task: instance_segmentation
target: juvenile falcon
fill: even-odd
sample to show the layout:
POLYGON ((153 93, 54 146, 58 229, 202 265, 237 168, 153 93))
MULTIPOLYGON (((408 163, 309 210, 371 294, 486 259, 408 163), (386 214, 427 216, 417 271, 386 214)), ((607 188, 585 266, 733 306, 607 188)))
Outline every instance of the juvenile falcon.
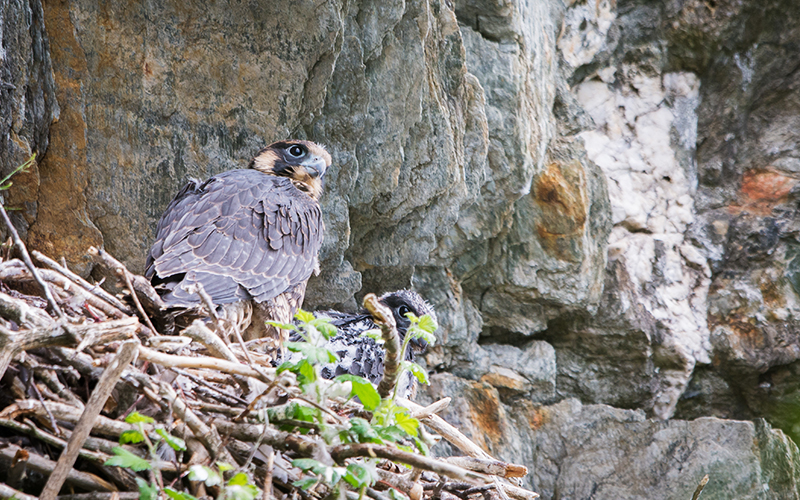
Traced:
MULTIPOLYGON (((315 316, 329 318, 338 331, 336 335, 330 339, 328 347, 340 357, 338 362, 326 365, 322 369, 322 377, 330 379, 343 374, 359 375, 377 385, 383 376, 385 353, 384 348, 371 338, 360 336, 364 332, 377 328, 370 313, 365 310, 357 314, 352 314, 329 310, 314 312, 315 316)), ((409 311, 419 317, 428 314, 436 321, 434 308, 416 292, 411 290, 400 290, 382 295, 378 301, 390 308, 395 320, 401 344, 411 324, 406 315, 409 311)), ((401 397, 410 398, 414 391, 414 376, 407 371, 404 380, 401 380, 398 393, 401 397)), ((427 346, 423 339, 416 339, 410 342, 406 357, 406 361, 414 361, 415 351, 419 352, 424 351, 427 346)), ((302 340, 297 336, 291 340, 302 340)))
POLYGON ((183 187, 169 205, 158 223, 156 240, 148 254, 145 275, 158 290, 167 306, 174 308, 198 308, 201 298, 189 286, 199 282, 218 307, 218 313, 237 324, 247 340, 277 333, 263 324, 266 319, 288 324, 303 301, 307 282, 313 272, 318 272, 318 254, 323 238, 323 221, 318 201, 322 191, 322 177, 333 161, 323 147, 308 141, 288 140, 274 143, 260 151, 245 169, 231 170, 214 176, 203 182, 193 179, 183 187))

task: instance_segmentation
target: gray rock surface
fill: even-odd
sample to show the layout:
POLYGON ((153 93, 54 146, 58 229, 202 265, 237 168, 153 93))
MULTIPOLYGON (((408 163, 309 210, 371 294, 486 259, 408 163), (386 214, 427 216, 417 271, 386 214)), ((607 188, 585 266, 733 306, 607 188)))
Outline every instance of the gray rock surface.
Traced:
POLYGON ((28 243, 86 275, 92 271, 85 249, 99 244, 140 272, 159 215, 184 181, 244 165, 261 146, 289 135, 325 143, 334 157, 323 202, 327 233, 321 256, 323 272, 308 285, 307 306, 355 308, 361 294, 414 286, 435 305, 441 324, 439 345, 429 351, 426 365, 436 373, 429 397, 465 393, 449 413, 493 453, 531 465, 543 498, 674 498, 685 498, 705 471, 716 471, 703 498, 795 498, 797 452, 781 434, 755 419, 762 417, 795 439, 800 439, 800 252, 797 47, 800 42, 800 5, 790 0, 598 0, 432 0, 214 3, 189 1, 95 3, 88 0, 52 2, 0 0, 0 172, 6 173, 37 150, 41 162, 2 193, 28 243))

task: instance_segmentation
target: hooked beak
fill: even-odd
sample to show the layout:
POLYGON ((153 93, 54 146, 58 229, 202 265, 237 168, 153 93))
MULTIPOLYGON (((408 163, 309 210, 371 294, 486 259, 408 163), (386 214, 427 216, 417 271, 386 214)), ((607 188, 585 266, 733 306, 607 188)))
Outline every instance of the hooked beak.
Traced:
POLYGON ((322 176, 325 172, 327 165, 324 159, 320 157, 313 157, 313 158, 301 164, 312 178, 317 178, 322 176))

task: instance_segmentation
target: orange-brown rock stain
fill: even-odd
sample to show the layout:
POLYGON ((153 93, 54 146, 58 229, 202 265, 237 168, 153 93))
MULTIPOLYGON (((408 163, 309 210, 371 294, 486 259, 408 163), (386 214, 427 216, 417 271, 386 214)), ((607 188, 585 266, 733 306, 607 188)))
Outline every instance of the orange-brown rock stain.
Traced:
POLYGON ((466 395, 469 402, 471 417, 479 430, 491 443, 495 445, 499 444, 504 435, 505 419, 505 412, 502 408, 497 390, 490 385, 485 383, 475 383, 467 395, 466 395))
POLYGON ((69 3, 56 1, 43 2, 46 25, 48 29, 58 102, 61 110, 59 120, 50 127, 50 142, 47 153, 39 165, 40 183, 37 219, 30 227, 28 237, 29 246, 57 259, 63 256, 74 270, 85 273, 89 268, 88 257, 85 253, 88 246, 100 246, 103 242, 101 233, 88 218, 85 192, 88 182, 86 151, 86 125, 83 114, 84 104, 81 79, 87 76, 86 60, 82 49, 74 35, 75 31, 70 18, 69 3))
POLYGON ((769 215, 776 206, 786 202, 789 194, 798 182, 798 179, 770 169, 754 169, 744 173, 739 194, 739 200, 729 207, 729 211, 734 214, 745 211, 758 215, 769 215))
POLYGON ((542 248, 553 256, 563 260, 577 262, 581 259, 578 250, 587 218, 587 209, 588 203, 583 176, 583 170, 579 162, 574 161, 566 164, 552 163, 534 181, 532 192, 541 215, 536 222, 536 229, 542 248))

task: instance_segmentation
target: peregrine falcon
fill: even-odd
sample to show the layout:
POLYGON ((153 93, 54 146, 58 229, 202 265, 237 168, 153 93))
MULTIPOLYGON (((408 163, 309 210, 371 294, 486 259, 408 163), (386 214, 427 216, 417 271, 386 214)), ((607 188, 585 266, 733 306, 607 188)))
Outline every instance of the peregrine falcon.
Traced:
POLYGON ((322 242, 324 229, 319 201, 322 190, 322 177, 333 161, 324 148, 312 142, 297 140, 275 142, 260 151, 245 169, 231 170, 214 176, 203 182, 193 179, 180 190, 158 222, 156 240, 148 254, 145 274, 170 308, 198 309, 202 299, 188 286, 199 282, 218 308, 218 313, 237 324, 247 340, 277 334, 263 324, 266 319, 287 324, 302 304, 308 279, 314 271, 318 273, 318 253, 322 242))
MULTIPOLYGON (((314 316, 331 319, 331 324, 337 327, 338 332, 329 342, 328 348, 339 356, 339 361, 322 367, 322 376, 328 379, 344 374, 351 374, 364 377, 374 384, 378 384, 383 376, 385 355, 383 347, 379 345, 370 337, 362 337, 361 333, 377 328, 370 314, 364 310, 359 314, 351 314, 334 311, 317 311, 314 316)), ((411 323, 405 315, 410 312, 419 317, 428 314, 436 321, 434 308, 417 293, 411 290, 400 290, 382 295, 379 300, 384 305, 390 308, 393 314, 402 343, 411 323)), ((414 379, 412 373, 405 373, 405 380, 401 380, 398 395, 408 397, 413 393, 414 379)), ((406 361, 414 361, 414 351, 423 351, 428 346, 421 338, 410 341, 410 348, 406 354, 406 361)))

